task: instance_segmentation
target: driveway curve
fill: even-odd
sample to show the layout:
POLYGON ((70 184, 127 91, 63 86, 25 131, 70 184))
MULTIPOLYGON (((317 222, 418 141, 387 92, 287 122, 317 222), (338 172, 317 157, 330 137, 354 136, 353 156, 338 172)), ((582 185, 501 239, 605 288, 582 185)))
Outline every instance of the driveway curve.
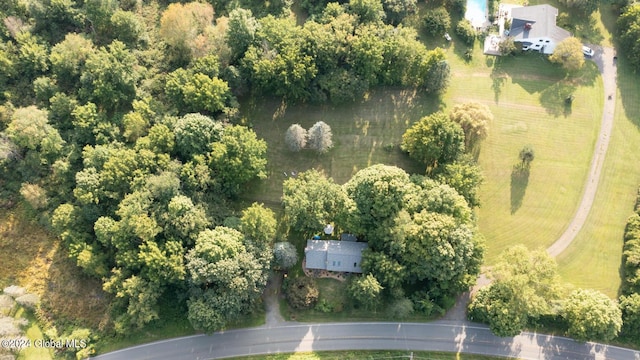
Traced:
POLYGON ((640 352, 613 346, 594 343, 581 343, 567 338, 531 333, 523 333, 517 337, 501 338, 493 335, 487 327, 476 324, 463 324, 439 321, 430 323, 340 323, 314 324, 284 324, 273 327, 267 326, 221 332, 210 335, 199 335, 156 342, 125 349, 98 356, 94 360, 140 360, 144 359, 169 360, 219 359, 242 356, 305 351, 356 350, 444 351, 458 353, 470 353, 501 357, 512 357, 521 359, 580 360, 595 359, 640 360, 640 352))
POLYGON ((597 64, 602 76, 604 89, 604 104, 600 129, 591 163, 589 172, 580 204, 569 225, 561 236, 547 249, 547 253, 553 257, 555 257, 562 253, 571 243, 580 231, 585 223, 593 204, 601 176, 602 169, 608 147, 613 126, 616 97, 616 86, 617 69, 613 58, 615 53, 613 48, 607 47, 596 47, 592 47, 597 50, 592 60, 597 64))

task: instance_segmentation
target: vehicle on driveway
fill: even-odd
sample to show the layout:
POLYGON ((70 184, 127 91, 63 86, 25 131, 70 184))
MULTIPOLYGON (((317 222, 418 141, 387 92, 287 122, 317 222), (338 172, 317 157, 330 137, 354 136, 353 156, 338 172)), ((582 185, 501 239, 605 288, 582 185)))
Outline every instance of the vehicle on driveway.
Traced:
POLYGON ((594 54, 594 50, 589 47, 585 46, 582 46, 582 50, 584 55, 588 57, 592 57, 594 54))

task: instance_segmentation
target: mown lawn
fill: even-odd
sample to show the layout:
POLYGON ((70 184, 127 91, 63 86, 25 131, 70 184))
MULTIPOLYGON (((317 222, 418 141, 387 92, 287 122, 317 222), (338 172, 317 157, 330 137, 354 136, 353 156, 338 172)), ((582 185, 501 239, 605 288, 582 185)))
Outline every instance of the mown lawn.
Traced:
POLYGON ((366 360, 389 359, 410 359, 413 353, 413 359, 446 360, 457 360, 461 359, 470 360, 481 360, 506 359, 480 355, 456 353, 415 351, 416 352, 404 351, 330 351, 326 352, 311 352, 287 354, 278 354, 264 355, 236 358, 236 360, 255 360, 259 359, 264 360, 366 360))
POLYGON ((297 172, 315 168, 323 172, 339 183, 344 183, 359 170, 378 163, 382 163, 399 166, 410 172, 425 172, 422 167, 409 159, 399 148, 401 137, 408 126, 423 116, 429 114, 438 108, 437 98, 422 95, 413 90, 399 89, 376 89, 368 94, 368 98, 358 103, 341 106, 303 104, 289 105, 279 100, 267 99, 250 100, 241 104, 241 113, 243 118, 268 144, 268 178, 264 181, 255 181, 242 196, 243 199, 262 202, 271 207, 279 207, 283 182, 292 171, 297 172), (308 149, 294 154, 284 145, 284 136, 288 126, 297 123, 308 130, 316 121, 323 121, 331 126, 333 135, 334 148, 322 156, 308 149))
POLYGON ((558 257, 561 275, 577 287, 597 289, 612 297, 617 297, 620 283, 620 267, 622 252, 624 230, 627 218, 632 214, 635 202, 637 189, 640 182, 640 154, 637 150, 640 143, 640 86, 637 75, 632 73, 621 57, 618 68, 618 90, 614 127, 594 205, 585 226, 568 249, 558 257))
POLYGON ((588 62, 583 70, 572 78, 566 78, 563 72, 540 55, 530 54, 506 58, 485 57, 476 43, 473 60, 466 62, 459 54, 455 44, 448 54, 454 68, 451 86, 444 99, 449 108, 456 103, 477 101, 488 105, 496 118, 490 125, 489 135, 482 145, 477 156, 486 180, 480 189, 481 207, 477 210, 479 226, 487 241, 486 264, 492 264, 500 252, 511 245, 521 243, 531 248, 546 247, 553 243, 564 230, 574 213, 581 196, 599 127, 603 100, 602 82, 594 62, 588 62), (512 168, 519 162, 518 153, 526 144, 534 147, 535 155, 528 176, 518 176, 512 168), (567 107, 564 101, 569 94, 574 96, 573 104, 567 107))

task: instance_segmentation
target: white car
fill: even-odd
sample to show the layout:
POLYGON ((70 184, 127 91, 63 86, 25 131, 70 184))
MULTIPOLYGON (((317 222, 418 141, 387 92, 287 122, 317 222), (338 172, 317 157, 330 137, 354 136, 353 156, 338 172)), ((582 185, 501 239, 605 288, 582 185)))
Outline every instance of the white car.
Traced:
POLYGON ((592 57, 594 54, 594 50, 586 46, 582 46, 582 50, 584 55, 590 57, 592 57))

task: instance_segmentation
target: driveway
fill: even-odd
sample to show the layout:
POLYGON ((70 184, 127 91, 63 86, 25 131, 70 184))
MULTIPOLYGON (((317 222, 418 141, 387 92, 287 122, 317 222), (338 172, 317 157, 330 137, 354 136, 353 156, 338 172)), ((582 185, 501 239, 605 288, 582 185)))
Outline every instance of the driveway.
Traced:
POLYGON ((612 346, 592 343, 580 343, 571 339, 531 333, 524 333, 516 337, 502 338, 493 335, 487 327, 475 324, 462 325, 442 321, 425 324, 413 323, 340 323, 283 325, 275 327, 262 327, 217 333, 209 336, 201 335, 162 341, 121 350, 96 357, 97 360, 130 360, 134 359, 177 360, 212 359, 285 352, 309 351, 344 350, 356 349, 373 350, 438 351, 461 353, 471 353, 523 359, 580 360, 595 359, 640 360, 640 352, 612 346))
POLYGON ((604 88, 604 104, 600 130, 592 158, 589 172, 580 204, 574 216, 565 231, 546 251, 553 257, 555 257, 562 253, 571 243, 580 231, 586 221, 594 201, 601 176, 602 168, 608 147, 613 125, 616 99, 616 86, 617 69, 613 60, 614 54, 614 49, 609 47, 591 46, 596 52, 592 60, 597 64, 602 76, 604 88))

